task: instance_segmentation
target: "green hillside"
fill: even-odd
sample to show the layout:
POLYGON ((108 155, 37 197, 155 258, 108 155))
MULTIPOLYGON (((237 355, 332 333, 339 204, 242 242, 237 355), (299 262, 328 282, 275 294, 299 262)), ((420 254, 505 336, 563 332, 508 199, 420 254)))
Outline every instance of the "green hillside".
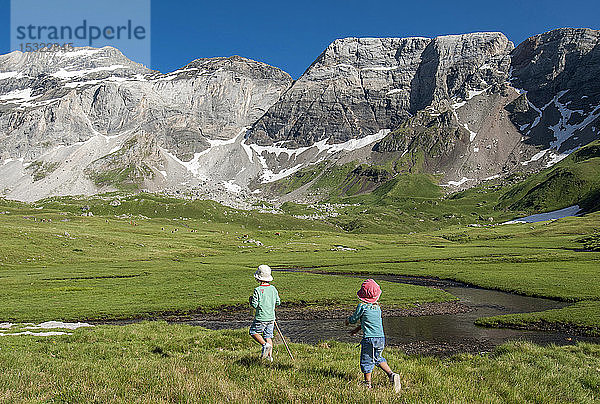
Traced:
POLYGON ((530 177, 508 189, 500 198, 498 207, 513 210, 524 210, 530 212, 542 212, 555 210, 578 204, 587 211, 594 211, 599 209, 600 183, 600 141, 595 141, 576 151, 554 166, 530 177))

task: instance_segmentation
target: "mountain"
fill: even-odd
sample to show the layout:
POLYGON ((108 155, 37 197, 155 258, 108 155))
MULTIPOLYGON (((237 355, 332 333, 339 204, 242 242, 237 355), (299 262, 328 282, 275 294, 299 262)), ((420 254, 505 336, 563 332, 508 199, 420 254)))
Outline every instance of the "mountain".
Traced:
POLYGON ((334 173, 354 192, 370 192, 380 185, 407 173, 431 176, 448 190, 465 189, 486 180, 518 173, 530 175, 552 165, 597 138, 600 112, 600 65, 599 30, 563 28, 529 38, 516 48, 502 33, 477 33, 426 38, 346 38, 333 41, 297 81, 277 68, 237 56, 196 60, 174 72, 162 74, 130 61, 114 48, 77 48, 74 52, 12 53, 0 56, 0 196, 22 200, 34 200, 53 195, 91 194, 118 189, 161 191, 242 203, 256 194, 280 197, 282 187, 272 185, 301 174, 302 185, 286 198, 303 198, 312 181, 328 182, 321 177, 334 173))
MULTIPOLYGON (((183 186, 185 182, 198 183, 211 177, 211 165, 199 162, 197 157, 220 145, 229 143, 262 115, 291 84, 291 77, 280 70, 261 63, 236 56, 227 58, 199 59, 172 73, 161 74, 130 61, 114 48, 107 47, 102 49, 80 48, 73 52, 22 53, 16 52, 0 57, 0 152, 3 162, 0 172, 0 188, 7 197, 31 201, 49 195, 90 194, 109 189, 140 186, 154 190, 183 186)), ((231 170, 240 170, 235 164, 231 164, 231 170)), ((218 175, 229 175, 225 170, 218 175)))
POLYGON ((451 189, 473 186, 483 180, 518 172, 536 172, 557 162, 579 147, 597 138, 600 84, 595 75, 600 65, 597 54, 599 32, 587 29, 561 29, 530 38, 515 49, 502 33, 479 33, 428 38, 383 39, 371 38, 348 38, 333 42, 282 97, 252 128, 250 139, 261 145, 273 145, 265 158, 278 163, 283 170, 301 166, 312 150, 316 160, 322 159, 324 145, 370 138, 371 142, 361 149, 335 157, 342 163, 355 160, 373 165, 388 165, 391 176, 408 172, 424 172, 441 176, 441 184, 451 189), (278 148, 298 148, 304 153, 290 153, 278 148))

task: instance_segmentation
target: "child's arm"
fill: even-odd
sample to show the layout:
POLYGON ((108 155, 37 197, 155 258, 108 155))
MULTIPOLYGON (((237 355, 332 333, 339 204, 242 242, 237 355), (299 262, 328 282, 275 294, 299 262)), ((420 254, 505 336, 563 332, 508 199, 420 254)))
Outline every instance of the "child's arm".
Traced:
POLYGON ((350 332, 350 335, 355 335, 361 330, 361 326, 360 325, 358 326, 350 332))
POLYGON ((359 304, 352 315, 346 319, 346 324, 355 324, 360 318, 363 313, 363 308, 361 304, 359 304))
POLYGON ((250 304, 254 309, 258 308, 259 302, 259 295, 257 290, 255 289, 253 294, 250 298, 250 304))
MULTIPOLYGON (((353 324, 354 324, 359 321, 360 318, 363 313, 363 308, 361 304, 359 304, 356 309, 354 313, 348 318, 346 319, 345 323, 346 325, 353 324)), ((361 330, 361 326, 360 324, 350 332, 350 335, 354 335, 360 331, 361 330)))

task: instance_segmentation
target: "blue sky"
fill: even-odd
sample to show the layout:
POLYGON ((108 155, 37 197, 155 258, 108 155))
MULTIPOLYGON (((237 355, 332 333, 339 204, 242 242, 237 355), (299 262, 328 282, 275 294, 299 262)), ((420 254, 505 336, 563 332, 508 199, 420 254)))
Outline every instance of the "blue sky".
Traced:
MULTIPOLYGON (((297 79, 328 44, 337 38, 352 36, 388 37, 423 36, 429 37, 478 31, 502 31, 516 44, 530 36, 552 29, 566 26, 600 28, 600 2, 575 0, 517 1, 437 1, 380 1, 330 0, 294 2, 264 0, 252 1, 227 0, 195 1, 152 0, 151 37, 151 67, 164 72, 174 70, 199 57, 227 56, 235 54, 261 61, 281 68, 297 79)), ((0 0, 0 53, 8 53, 10 45, 9 35, 10 5, 9 0, 0 0)))

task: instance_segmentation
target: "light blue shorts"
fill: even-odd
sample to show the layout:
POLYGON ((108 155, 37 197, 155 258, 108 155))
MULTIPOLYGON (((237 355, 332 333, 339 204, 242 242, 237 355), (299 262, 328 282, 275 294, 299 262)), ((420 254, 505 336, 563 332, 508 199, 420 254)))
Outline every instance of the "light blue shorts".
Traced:
POLYGON ((260 321, 255 319, 252 323, 249 331, 249 335, 258 334, 262 335, 265 339, 269 338, 273 338, 274 332, 274 320, 266 322, 260 321))
POLYGON ((375 366, 387 361, 381 355, 385 345, 385 337, 368 337, 361 340, 361 346, 360 365, 362 373, 371 373, 375 366))

